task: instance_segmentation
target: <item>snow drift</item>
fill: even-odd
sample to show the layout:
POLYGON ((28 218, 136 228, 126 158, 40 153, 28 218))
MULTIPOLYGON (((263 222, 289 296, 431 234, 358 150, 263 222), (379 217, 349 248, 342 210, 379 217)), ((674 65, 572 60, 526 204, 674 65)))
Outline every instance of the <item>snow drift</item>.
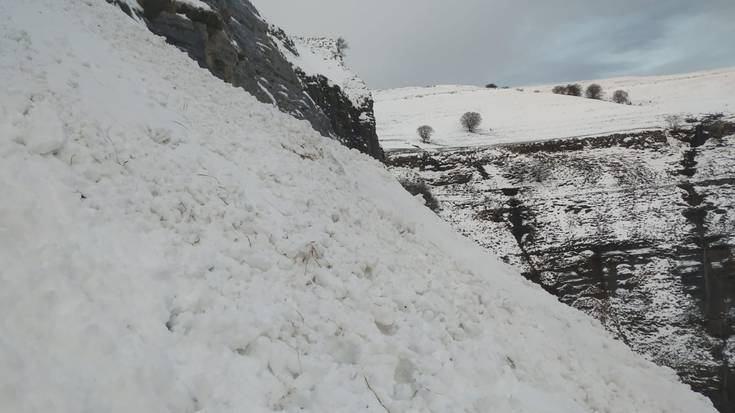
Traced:
POLYGON ((652 365, 609 337, 594 320, 566 307, 457 234, 405 192, 377 162, 321 136, 309 126, 212 77, 189 58, 101 0, 0 1, 0 31, 0 75, 7 85, 0 93, 0 366, 0 410, 6 412, 345 412, 349 411, 588 412, 712 412, 711 404, 679 383, 673 371, 652 365))

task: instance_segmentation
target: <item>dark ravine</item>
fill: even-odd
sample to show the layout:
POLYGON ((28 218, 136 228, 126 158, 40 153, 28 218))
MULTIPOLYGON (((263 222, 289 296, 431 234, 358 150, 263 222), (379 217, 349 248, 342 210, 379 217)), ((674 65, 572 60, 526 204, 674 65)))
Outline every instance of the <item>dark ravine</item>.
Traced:
POLYGON ((368 99, 359 106, 352 103, 339 85, 332 85, 322 76, 308 75, 292 64, 279 48, 274 39, 280 40, 293 54, 298 54, 292 40, 280 29, 267 23, 248 0, 201 0, 209 6, 210 10, 195 7, 179 0, 136 0, 141 9, 133 9, 124 0, 107 0, 129 15, 143 21, 150 31, 163 37, 170 43, 184 51, 201 66, 219 78, 250 93, 263 103, 274 104, 282 111, 309 122, 322 135, 335 138, 348 147, 356 149, 382 160, 384 155, 377 138, 372 100, 368 99))
POLYGON ((735 367, 729 353, 732 351, 730 340, 733 335, 731 311, 731 302, 735 295, 735 255, 731 245, 722 241, 727 235, 711 227, 710 214, 718 213, 708 199, 709 185, 705 182, 697 182, 698 156, 703 147, 712 136, 724 132, 713 130, 713 123, 718 120, 710 118, 695 127, 693 133, 684 133, 682 139, 690 145, 690 149, 684 152, 681 162, 681 168, 678 172, 683 177, 678 186, 683 191, 682 200, 689 206, 681 212, 689 222, 691 227, 687 247, 680 252, 688 263, 676 269, 686 285, 701 302, 702 322, 707 332, 713 337, 712 356, 720 367, 710 373, 719 379, 719 386, 708 386, 704 392, 713 399, 722 411, 730 412, 735 411, 735 367))
POLYGON ((442 207, 439 214, 459 231, 522 270, 525 276, 570 305, 597 317, 613 335, 653 361, 674 368, 686 383, 711 398, 721 412, 735 412, 735 338, 733 331, 735 288, 735 163, 735 123, 715 117, 702 118, 688 128, 676 131, 654 131, 589 138, 575 138, 482 148, 469 148, 428 152, 389 153, 387 162, 400 176, 407 167, 430 184, 442 207))

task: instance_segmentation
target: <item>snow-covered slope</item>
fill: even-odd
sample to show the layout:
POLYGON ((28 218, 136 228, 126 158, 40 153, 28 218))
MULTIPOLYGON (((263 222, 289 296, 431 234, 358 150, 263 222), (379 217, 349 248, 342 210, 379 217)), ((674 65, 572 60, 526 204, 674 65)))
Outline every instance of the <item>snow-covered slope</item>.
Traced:
POLYGON ((563 305, 455 233, 405 192, 377 162, 319 135, 304 121, 299 121, 218 80, 183 54, 100 0, 29 0, 0 2, 0 33, 0 146, 0 402, 2 412, 409 412, 713 412, 711 404, 679 383, 673 371, 654 366, 609 337, 595 321, 563 305))
POLYGON ((576 97, 555 95, 551 93, 552 85, 534 86, 516 89, 488 89, 470 86, 440 86, 424 88, 405 88, 375 92, 375 109, 381 143, 386 150, 419 146, 428 148, 469 146, 582 136, 610 134, 618 132, 660 128, 666 125, 665 118, 670 115, 698 115, 710 113, 735 114, 735 67, 720 70, 673 76, 636 77, 580 82, 584 86, 594 83, 602 85, 608 97, 617 89, 628 91, 632 102, 631 106, 576 97), (468 134, 459 125, 459 117, 466 111, 480 112, 485 120, 478 134, 468 134), (436 130, 432 145, 421 144, 415 129, 426 123, 436 130))

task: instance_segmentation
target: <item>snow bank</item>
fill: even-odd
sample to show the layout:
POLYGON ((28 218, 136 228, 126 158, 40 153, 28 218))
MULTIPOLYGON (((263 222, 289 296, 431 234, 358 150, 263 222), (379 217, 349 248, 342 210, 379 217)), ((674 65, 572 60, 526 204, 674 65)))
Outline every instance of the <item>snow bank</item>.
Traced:
POLYGON ((375 109, 378 131, 382 146, 387 150, 420 147, 430 148, 476 146, 549 139, 601 135, 642 130, 658 129, 666 125, 665 118, 669 115, 697 115, 722 112, 735 115, 735 67, 713 71, 674 76, 636 77, 580 82, 585 86, 595 82, 602 85, 608 100, 614 91, 620 89, 628 91, 633 104, 630 106, 576 97, 555 95, 551 93, 552 85, 532 86, 515 89, 489 89, 471 86, 444 86, 395 89, 375 92, 375 109), (467 110, 482 113, 484 120, 479 133, 471 134, 462 130, 458 120, 467 110), (423 124, 431 125, 436 132, 431 145, 422 144, 415 130, 423 124))
POLYGON ((0 75, 7 85, 0 92, 0 130, 15 132, 0 136, 0 354, 0 384, 0 407, 7 412, 385 412, 382 403, 392 412, 447 411, 487 412, 712 412, 711 404, 679 383, 673 372, 645 361, 608 336, 595 321, 562 305, 450 229, 403 190, 378 163, 317 134, 307 125, 217 80, 182 53, 101 0, 28 0, 0 3, 0 13, 14 18, 0 21, 0 75), (42 100, 53 117, 29 115, 32 129, 22 129, 26 110, 42 100), (27 142, 44 142, 37 151, 27 142), (59 145, 59 126, 67 140, 59 145))

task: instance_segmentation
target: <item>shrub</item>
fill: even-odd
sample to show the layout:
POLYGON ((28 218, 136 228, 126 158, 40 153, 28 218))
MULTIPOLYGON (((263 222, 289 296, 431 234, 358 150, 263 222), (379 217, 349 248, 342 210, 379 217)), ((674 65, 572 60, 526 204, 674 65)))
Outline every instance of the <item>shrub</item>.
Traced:
POLYGON ((421 126, 417 129, 417 133, 421 139, 423 143, 429 143, 431 139, 431 138, 435 131, 432 127, 427 125, 422 125, 424 126, 421 126))
POLYGON ((582 95, 582 86, 579 84, 570 84, 566 86, 566 94, 570 96, 576 96, 578 97, 582 95))
POLYGON ((491 89, 495 89, 499 87, 496 84, 492 83, 488 84, 484 87, 491 89))
POLYGON ((419 178, 409 179, 411 178, 402 178, 398 180, 402 186, 410 193, 415 196, 420 195, 424 198, 425 205, 433 211, 436 212, 440 210, 440 206, 439 202, 432 193, 430 187, 426 183, 426 182, 419 178))
POLYGON ((461 116, 460 122, 463 127, 470 133, 474 133, 482 122, 482 117, 479 113, 475 112, 468 112, 461 116))
POLYGON ((590 99, 594 99, 598 100, 602 99, 603 93, 603 88, 598 84, 592 84, 587 87, 587 88, 585 92, 585 96, 590 99))
POLYGON ((538 183, 541 183, 552 177, 552 167, 549 163, 544 160, 540 159, 535 159, 528 166, 528 173, 529 179, 538 183))
POLYGON ((679 130, 681 127, 682 118, 680 116, 676 115, 669 115, 664 118, 667 127, 672 130, 679 130))
POLYGON ((565 95, 567 94, 567 90, 566 86, 560 85, 553 87, 552 92, 555 94, 565 95))
POLYGON ((731 124, 730 124, 722 119, 726 116, 723 113, 707 114, 702 119, 702 124, 706 132, 710 138, 721 141, 724 137, 733 134, 731 124))
POLYGON ((616 90, 614 93, 612 98, 613 102, 620 104, 625 104, 630 105, 631 103, 629 99, 629 95, 628 92, 621 90, 616 90))
POLYGON ((712 139, 721 140, 726 136, 727 132, 727 126, 725 122, 721 120, 717 120, 709 126, 709 134, 712 139))

